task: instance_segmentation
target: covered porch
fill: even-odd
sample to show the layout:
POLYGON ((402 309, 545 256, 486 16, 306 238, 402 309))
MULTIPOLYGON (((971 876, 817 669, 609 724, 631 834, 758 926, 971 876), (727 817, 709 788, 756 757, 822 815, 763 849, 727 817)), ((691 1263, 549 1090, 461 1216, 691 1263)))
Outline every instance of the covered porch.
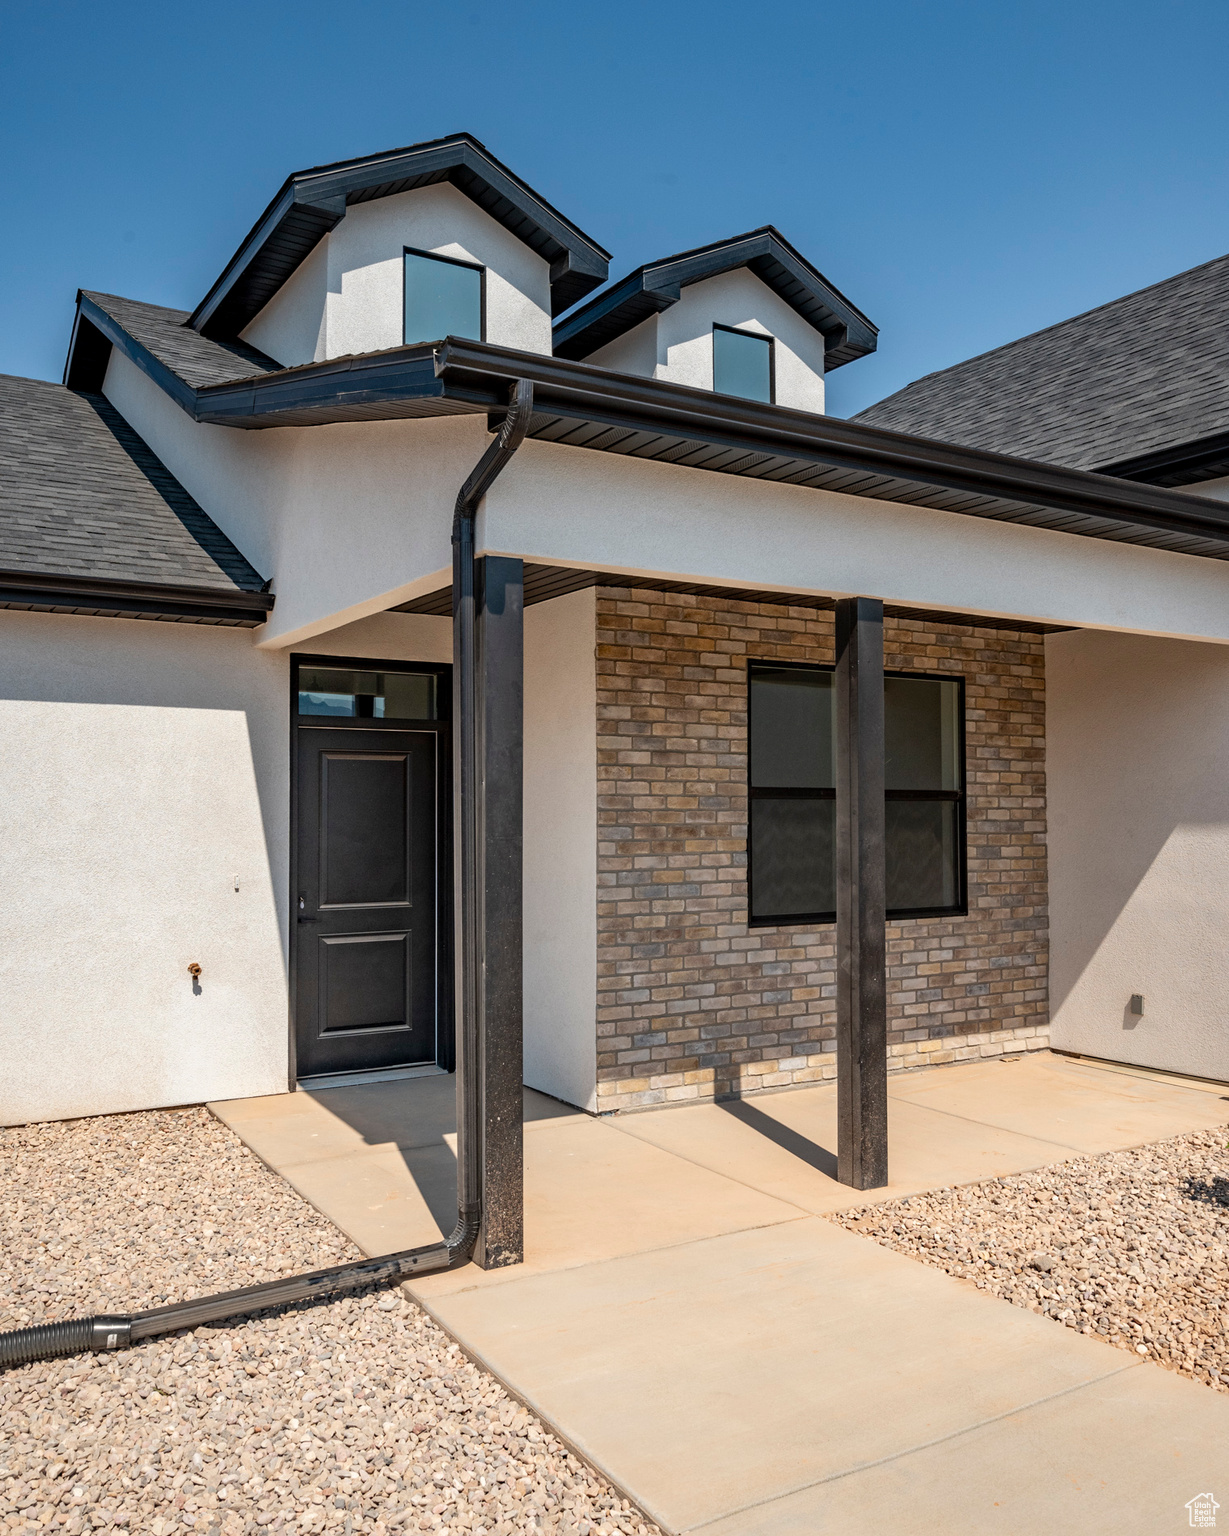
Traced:
MULTIPOLYGON (((987 1531, 1037 1529, 1048 1519, 1074 1529, 1167 1528, 1229 1432, 1229 1398, 975 1290, 974 1286, 853 1235, 826 1218, 843 1209, 1020 1173, 1223 1124, 1229 1089, 1040 1052, 891 1075, 887 1091, 890 1185, 862 1193, 836 1180, 836 1085, 828 1082, 728 1100, 592 1117, 530 1090, 525 1093, 525 1263, 423 1277, 406 1288, 465 1348, 669 1532, 842 1531, 866 1508, 886 1509, 917 1533, 955 1530, 978 1507, 987 1531)), ((456 1213, 455 1098, 450 1078, 432 1077, 213 1104, 214 1114, 370 1255, 437 1241, 456 1213)))

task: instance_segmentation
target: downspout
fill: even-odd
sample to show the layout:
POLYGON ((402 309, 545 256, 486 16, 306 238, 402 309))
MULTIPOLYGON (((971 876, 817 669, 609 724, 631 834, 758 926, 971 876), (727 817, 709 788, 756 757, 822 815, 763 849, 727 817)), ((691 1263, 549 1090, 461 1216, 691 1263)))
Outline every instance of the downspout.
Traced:
POLYGON ((481 891, 481 832, 478 815, 478 752, 476 650, 475 517, 480 500, 526 438, 533 409, 533 384, 522 378, 513 386, 509 408, 498 434, 463 485, 456 500, 452 533, 453 578, 452 589, 453 632, 454 798, 455 933, 457 1028, 458 1223, 454 1238, 466 1242, 466 1258, 471 1253, 480 1225, 483 1192, 480 970, 483 962, 481 891))
POLYGON ((458 1057, 457 1063, 458 1215, 455 1228, 446 1241, 125 1315, 72 1319, 0 1333, 0 1367, 90 1351, 115 1351, 144 1339, 231 1318, 456 1267, 469 1260, 479 1231, 483 1196, 479 965, 481 961, 480 849, 476 791, 477 771, 474 520, 479 502, 527 436, 533 404, 533 384, 517 380, 503 425, 461 488, 456 500, 452 532, 454 656, 453 689, 455 725, 454 780, 458 1057))

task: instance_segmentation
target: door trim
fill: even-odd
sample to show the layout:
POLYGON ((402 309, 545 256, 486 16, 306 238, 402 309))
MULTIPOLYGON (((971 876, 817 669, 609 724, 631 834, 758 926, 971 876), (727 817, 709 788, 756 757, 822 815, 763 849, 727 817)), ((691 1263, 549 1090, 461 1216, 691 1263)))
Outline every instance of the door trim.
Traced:
POLYGON ((435 1000, 437 1067, 449 1073, 455 1068, 455 1022, 453 996, 453 880, 452 831, 451 664, 296 652, 290 655, 288 744, 290 764, 288 889, 287 893, 288 957, 288 1092, 298 1088, 296 1023, 297 1007, 298 931, 297 913, 299 816, 300 807, 298 738, 301 729, 411 731, 436 736, 436 871, 435 890, 436 996, 435 1000), (321 716, 316 724, 300 724, 297 711, 298 675, 301 666, 320 666, 372 671, 408 671, 436 675, 438 720, 418 722, 321 716))

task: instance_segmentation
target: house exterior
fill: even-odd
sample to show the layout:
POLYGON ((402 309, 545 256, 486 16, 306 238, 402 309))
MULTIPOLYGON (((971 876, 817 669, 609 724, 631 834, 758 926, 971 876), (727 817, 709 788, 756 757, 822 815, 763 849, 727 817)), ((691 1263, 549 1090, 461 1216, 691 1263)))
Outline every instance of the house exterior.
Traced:
POLYGON ((484 1007, 506 1010, 526 1083, 594 1113, 782 1087, 837 1075, 840 980, 857 952, 859 874, 879 858, 883 1055, 893 1068, 1055 1047, 1204 1077, 1229 1078, 1225 988, 1229 943, 1229 374, 1223 361, 1229 258, 914 385, 848 423, 824 415, 824 376, 875 349, 874 324, 772 227, 656 261, 607 286, 608 254, 467 134, 292 175, 192 313, 81 292, 63 382, 0 380, 0 756, 3 768, 0 1115, 6 1124, 284 1091, 346 1075, 453 1068, 456 968, 455 756, 453 532, 463 486, 492 443, 505 455, 475 508, 478 788, 487 810, 474 867, 484 1007), (858 703, 857 677, 880 687, 879 779, 858 703))

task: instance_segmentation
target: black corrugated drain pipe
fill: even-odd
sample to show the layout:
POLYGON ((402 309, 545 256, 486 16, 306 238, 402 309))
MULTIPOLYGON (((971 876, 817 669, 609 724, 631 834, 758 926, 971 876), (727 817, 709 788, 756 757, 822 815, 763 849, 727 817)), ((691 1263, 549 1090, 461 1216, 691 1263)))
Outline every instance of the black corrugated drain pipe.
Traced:
POLYGON ((478 503, 525 438, 532 412, 532 384, 517 381, 505 421, 457 495, 452 533, 454 652, 453 690, 456 743, 454 750, 458 1039, 457 1081, 458 1163, 458 1218, 453 1233, 442 1242, 125 1315, 72 1319, 0 1333, 0 1367, 92 1351, 105 1352, 124 1348, 141 1340, 256 1312, 457 1267, 470 1258, 479 1231, 483 1193, 481 1139, 480 1022, 478 980, 481 940, 477 885, 479 850, 475 788, 477 775, 474 520, 478 503))

